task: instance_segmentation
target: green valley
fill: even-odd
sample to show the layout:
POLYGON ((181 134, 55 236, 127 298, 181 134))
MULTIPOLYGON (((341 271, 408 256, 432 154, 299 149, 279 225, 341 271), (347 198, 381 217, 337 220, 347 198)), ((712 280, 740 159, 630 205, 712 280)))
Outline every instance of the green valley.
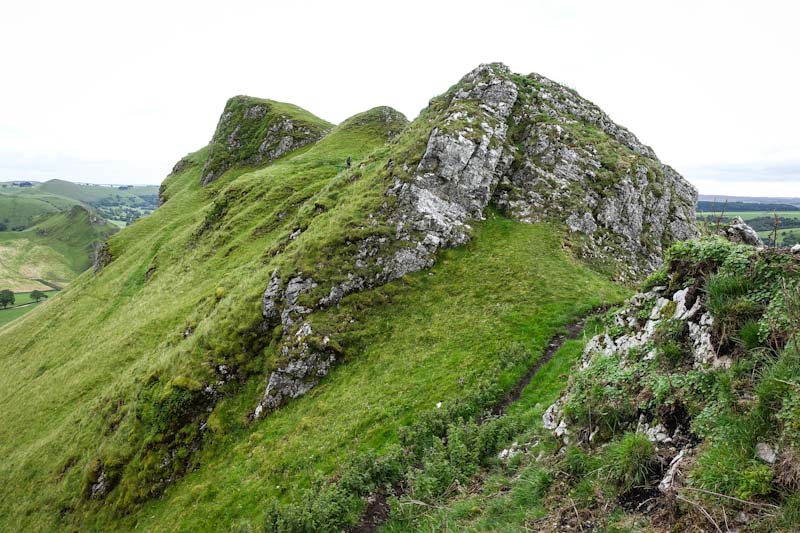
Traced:
POLYGON ((117 228, 81 206, 76 205, 66 211, 53 214, 25 230, 0 232, 0 287, 17 291, 46 290, 53 286, 62 288, 92 264, 96 247, 100 245, 107 237, 117 231, 117 228))

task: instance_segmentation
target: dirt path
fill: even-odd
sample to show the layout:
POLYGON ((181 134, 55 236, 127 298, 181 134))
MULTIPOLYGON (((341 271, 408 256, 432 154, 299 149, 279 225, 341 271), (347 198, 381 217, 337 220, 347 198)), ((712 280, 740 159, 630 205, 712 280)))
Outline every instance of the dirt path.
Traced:
MULTIPOLYGON (((589 318, 603 312, 606 308, 597 308, 587 315, 566 325, 566 331, 553 336, 549 341, 541 356, 517 382, 513 388, 496 404, 489 410, 493 416, 503 415, 509 406, 520 399, 524 390, 542 367, 550 361, 567 340, 576 340, 583 331, 589 318)), ((388 501, 389 494, 381 493, 372 496, 361 518, 360 522, 349 531, 353 533, 375 533, 388 518, 390 513, 390 507, 388 501)), ((402 496, 402 489, 399 485, 393 492, 392 496, 402 496)), ((478 423, 483 421, 479 418, 478 423)))

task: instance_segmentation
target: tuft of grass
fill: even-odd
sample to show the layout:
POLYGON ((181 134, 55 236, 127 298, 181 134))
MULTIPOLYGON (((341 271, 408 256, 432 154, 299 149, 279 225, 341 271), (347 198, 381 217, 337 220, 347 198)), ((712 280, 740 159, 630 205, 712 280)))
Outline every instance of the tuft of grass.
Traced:
POLYGON ((655 448, 645 434, 627 432, 619 440, 609 443, 602 456, 602 462, 600 466, 601 476, 614 487, 618 494, 623 494, 635 488, 647 488, 658 464, 655 448))

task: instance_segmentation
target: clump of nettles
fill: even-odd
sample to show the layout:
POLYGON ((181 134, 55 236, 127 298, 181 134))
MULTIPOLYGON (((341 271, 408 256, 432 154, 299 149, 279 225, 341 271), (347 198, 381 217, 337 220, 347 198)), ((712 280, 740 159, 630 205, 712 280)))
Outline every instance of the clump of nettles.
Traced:
POLYGON ((605 332, 588 343, 580 368, 573 371, 567 391, 545 415, 545 425, 561 443, 552 465, 557 494, 566 494, 598 523, 610 524, 603 509, 618 507, 623 515, 646 515, 649 522, 668 527, 713 529, 726 526, 755 530, 793 531, 800 523, 800 261, 790 253, 732 243, 719 237, 678 243, 669 250, 664 267, 652 275, 625 307, 608 312, 605 332))

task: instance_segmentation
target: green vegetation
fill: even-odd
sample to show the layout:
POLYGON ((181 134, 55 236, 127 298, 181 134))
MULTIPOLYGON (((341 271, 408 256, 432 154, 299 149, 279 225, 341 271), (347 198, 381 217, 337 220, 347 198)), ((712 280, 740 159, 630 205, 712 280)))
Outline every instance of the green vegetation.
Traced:
POLYGON ((81 184, 55 179, 28 187, 16 186, 6 183, 0 187, 0 231, 21 231, 32 226, 53 214, 67 211, 75 206, 80 205, 123 227, 136 219, 153 211, 158 204, 158 186, 114 186, 81 184))
POLYGON ((697 211, 703 213, 712 213, 720 211, 724 208, 726 212, 737 214, 741 212, 753 213, 751 212, 770 213, 776 211, 795 211, 800 213, 800 206, 789 203, 770 203, 752 202, 730 201, 714 201, 702 200, 697 202, 697 211))
POLYGON ((278 149, 287 137, 297 147, 317 140, 334 126, 333 125, 294 105, 275 101, 245 96, 237 96, 228 100, 209 148, 208 159, 203 168, 203 182, 207 183, 215 179, 232 167, 247 165, 252 166, 269 162, 286 149, 278 149))
MULTIPOLYGON (((677 244, 669 253, 669 265, 657 277, 667 279, 672 291, 685 286, 704 286, 709 298, 708 307, 719 313, 731 342, 721 339, 720 355, 733 358, 730 368, 694 368, 686 339, 688 331, 675 320, 664 320, 651 345, 631 350, 621 359, 619 355, 595 357, 588 368, 573 370, 564 412, 567 416, 571 444, 564 446, 533 417, 521 432, 508 438, 521 444, 518 456, 486 461, 444 501, 405 496, 393 508, 387 530, 536 531, 577 530, 652 531, 654 527, 675 530, 714 530, 744 511, 750 531, 796 531, 800 521, 800 452, 796 449, 800 436, 800 270, 790 254, 755 249, 715 239, 677 244), (654 489, 666 471, 654 444, 636 427, 639 414, 683 431, 677 442, 657 445, 662 449, 686 447, 689 456, 669 498, 654 489), (676 347, 682 357, 666 359, 642 357, 650 350, 660 351, 666 346, 676 347), (767 446, 778 455, 772 464, 759 457, 759 447, 767 446), (647 501, 656 502, 655 511, 647 511, 647 501)), ((506 416, 516 416, 530 405, 527 389, 520 402, 506 416)), ((610 311, 604 327, 615 339, 623 332, 611 333, 618 310, 610 311)), ((529 414, 538 416, 557 394, 529 414)), ((537 383, 546 382, 546 375, 538 375, 537 383)))
POLYGON ((8 187, 0 190, 0 231, 18 231, 29 227, 44 217, 60 212, 78 204, 75 200, 48 194, 32 196, 27 188, 8 187))
POLYGON ((8 289, 4 289, 0 291, 0 304, 5 308, 15 305, 15 293, 8 289))
POLYGON ((29 293, 30 297, 33 301, 38 302, 43 299, 48 297, 47 296, 47 295, 42 292, 38 290, 36 290, 29 293))
POLYGON ((15 302, 13 307, 5 308, 0 310, 0 327, 5 325, 33 310, 43 300, 54 296, 58 291, 52 290, 50 291, 41 291, 14 293, 15 302), (38 299, 34 294, 37 292, 41 295, 38 299))
POLYGON ((776 211, 766 210, 764 211, 727 212, 698 212, 697 216, 699 221, 710 231, 731 221, 733 217, 740 217, 757 232, 764 243, 769 246, 774 246, 773 238, 777 222, 777 246, 782 247, 790 247, 800 241, 800 211, 776 211))
POLYGON ((56 213, 23 231, 0 232, 0 287, 7 287, 15 291, 49 290, 51 285, 62 286, 68 283, 92 264, 95 247, 118 229, 79 206, 74 206, 69 211, 56 213))
MULTIPOLYGON (((0 379, 0 389, 14 391, 0 417, 0 451, 6 459, 0 466, 0 526, 18 529, 101 529, 138 527, 147 530, 204 529, 210 522, 257 528, 264 524, 268 500, 286 512, 308 499, 305 491, 347 471, 356 477, 367 453, 386 469, 335 491, 321 491, 317 508, 331 508, 330 519, 352 521, 363 504, 355 495, 384 475, 400 475, 391 459, 398 446, 415 442, 402 427, 418 428, 420 439, 433 443, 442 436, 425 411, 449 417, 478 411, 512 385, 540 355, 549 338, 565 324, 603 302, 620 300, 625 291, 571 258, 562 247, 562 229, 555 226, 519 224, 495 215, 475 226, 475 238, 469 245, 442 254, 436 267, 368 292, 352 295, 314 319, 315 332, 338 327, 342 364, 310 393, 258 422, 245 421, 263 393, 265 374, 277 359, 275 344, 252 333, 260 322, 260 298, 273 270, 323 272, 333 280, 343 275, 341 262, 350 240, 386 230, 362 226, 367 214, 383 201, 386 160, 396 152, 423 148, 436 108, 386 145, 389 129, 398 132, 397 116, 387 125, 385 109, 374 110, 343 123, 319 142, 255 171, 232 170, 204 188, 199 181, 207 150, 188 155, 184 168, 166 179, 164 206, 110 239, 111 262, 97 275, 85 273, 54 299, 6 327, 0 335, 8 371, 0 379), (219 379, 216 368, 223 363, 238 376, 219 387, 212 403, 202 387, 219 379), (346 156, 353 157, 353 170, 342 169, 346 156)), ((483 457, 502 442, 506 423, 484 425, 477 433, 452 418, 452 444, 458 432, 467 449, 480 440, 484 453, 462 456, 454 479, 466 479, 483 457)), ((416 480, 420 491, 439 493, 443 483, 435 450, 418 449, 431 465, 418 474, 398 466, 416 480)), ((559 378, 552 376, 544 384, 550 395, 557 394, 559 378)))
POLYGON ((0 310, 0 328, 12 322, 16 319, 23 316, 34 309, 38 304, 32 304, 34 305, 20 306, 0 310))

